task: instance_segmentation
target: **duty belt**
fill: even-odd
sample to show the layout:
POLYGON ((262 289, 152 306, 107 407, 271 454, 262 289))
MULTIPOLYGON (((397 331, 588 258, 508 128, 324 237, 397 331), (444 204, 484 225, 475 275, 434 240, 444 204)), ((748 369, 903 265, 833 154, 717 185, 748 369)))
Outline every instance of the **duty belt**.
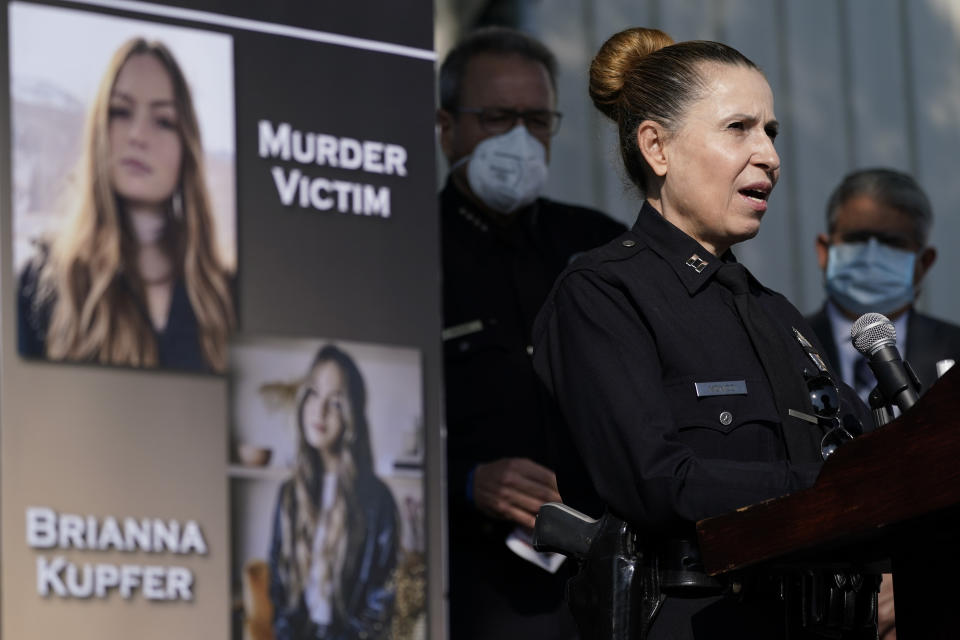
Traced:
POLYGON ((608 512, 597 521, 560 503, 549 503, 540 508, 534 534, 534 545, 538 550, 562 553, 579 560, 579 572, 566 583, 567 600, 582 640, 645 640, 658 611, 667 597, 696 598, 723 596, 739 600, 759 599, 783 602, 789 638, 841 638, 850 640, 876 638, 877 595, 881 576, 853 571, 807 569, 760 573, 753 572, 720 577, 709 576, 704 570, 697 544, 693 538, 646 540, 627 523, 608 512))

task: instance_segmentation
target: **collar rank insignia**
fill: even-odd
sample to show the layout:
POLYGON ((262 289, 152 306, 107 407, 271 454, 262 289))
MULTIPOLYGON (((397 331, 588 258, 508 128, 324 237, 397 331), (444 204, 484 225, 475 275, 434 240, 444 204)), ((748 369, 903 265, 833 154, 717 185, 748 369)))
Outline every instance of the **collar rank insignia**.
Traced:
POLYGON ((700 258, 698 254, 692 254, 687 260, 685 264, 690 267, 694 269, 699 275, 704 270, 709 263, 701 258, 700 258))

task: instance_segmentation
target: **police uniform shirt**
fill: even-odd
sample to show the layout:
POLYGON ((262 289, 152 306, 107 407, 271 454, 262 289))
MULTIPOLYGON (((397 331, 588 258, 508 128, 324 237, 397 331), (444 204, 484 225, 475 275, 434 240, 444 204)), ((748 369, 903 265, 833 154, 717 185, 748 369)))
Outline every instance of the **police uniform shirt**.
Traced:
POLYGON ((443 274, 444 348, 449 494, 456 504, 465 498, 468 472, 477 464, 505 457, 527 457, 549 466, 544 453, 544 415, 541 389, 531 365, 531 333, 534 320, 558 275, 575 256, 603 244, 623 232, 624 226, 596 210, 564 205, 541 197, 531 206, 517 212, 507 225, 498 226, 477 210, 450 181, 441 193, 443 274))
MULTIPOLYGON (((567 430, 558 435, 575 461, 558 472, 559 489, 566 502, 591 509, 590 491, 621 517, 649 531, 689 533, 695 521, 810 486, 822 465, 819 454, 824 427, 798 419, 781 422, 767 377, 735 308, 731 292, 714 278, 723 261, 734 261, 731 251, 719 260, 645 203, 633 230, 579 260, 560 277, 536 324, 534 366, 556 400, 567 430), (790 460, 783 429, 803 430, 810 446, 790 460)), ((815 365, 792 331, 794 327, 821 354, 821 345, 798 311, 785 298, 750 279, 750 294, 782 331, 789 362, 783 362, 798 385, 806 385, 803 370, 816 371, 815 365)), ((850 412, 868 426, 866 410, 830 367, 828 372, 841 388, 841 413, 850 412)), ((810 413, 810 406, 794 408, 810 413)))
POLYGON ((594 210, 560 204, 543 198, 510 216, 507 224, 499 225, 477 210, 449 180, 440 195, 443 269, 444 367, 447 437, 447 473, 451 607, 451 631, 454 637, 566 637, 572 622, 564 616, 562 571, 552 575, 514 554, 506 545, 506 537, 516 523, 487 515, 476 508, 467 494, 469 474, 478 464, 508 457, 525 457, 553 469, 547 449, 545 397, 531 365, 531 332, 534 320, 555 279, 575 256, 609 241, 624 231, 623 225, 594 210))

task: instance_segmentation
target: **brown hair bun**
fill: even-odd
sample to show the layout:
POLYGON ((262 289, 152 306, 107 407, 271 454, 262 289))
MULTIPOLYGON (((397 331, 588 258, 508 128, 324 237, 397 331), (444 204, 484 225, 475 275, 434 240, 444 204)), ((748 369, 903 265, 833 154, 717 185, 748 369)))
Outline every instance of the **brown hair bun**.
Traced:
POLYGON ((651 53, 674 43, 673 39, 663 31, 640 27, 635 27, 614 34, 602 46, 592 61, 590 69, 589 94, 597 109, 617 123, 620 97, 627 75, 638 61, 651 53))

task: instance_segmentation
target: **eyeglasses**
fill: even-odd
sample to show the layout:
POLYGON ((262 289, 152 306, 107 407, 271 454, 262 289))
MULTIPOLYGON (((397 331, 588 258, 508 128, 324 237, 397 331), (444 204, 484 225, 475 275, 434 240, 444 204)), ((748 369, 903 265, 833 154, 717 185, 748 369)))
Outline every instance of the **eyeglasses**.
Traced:
POLYGON ((835 419, 839 413, 839 391, 832 379, 828 374, 821 373, 813 375, 807 375, 807 385, 809 397, 816 416, 823 419, 835 419))
POLYGON ((837 422, 834 427, 827 431, 821 440, 821 458, 825 461, 843 444, 853 439, 855 437, 838 422, 837 422))
POLYGON ((549 110, 527 110, 521 111, 504 108, 487 108, 459 107, 456 112, 476 115, 481 127, 486 133, 497 134, 505 133, 513 128, 518 119, 522 120, 528 131, 534 135, 555 135, 559 130, 562 117, 562 113, 549 110))
POLYGON ((807 375, 807 383, 809 398, 818 422, 824 426, 832 425, 821 440, 821 456, 824 461, 831 455, 843 444, 853 439, 852 430, 863 431, 855 417, 851 415, 844 416, 845 425, 841 423, 839 416, 840 410, 840 401, 839 390, 831 377, 825 373, 820 373, 813 376, 807 375))

